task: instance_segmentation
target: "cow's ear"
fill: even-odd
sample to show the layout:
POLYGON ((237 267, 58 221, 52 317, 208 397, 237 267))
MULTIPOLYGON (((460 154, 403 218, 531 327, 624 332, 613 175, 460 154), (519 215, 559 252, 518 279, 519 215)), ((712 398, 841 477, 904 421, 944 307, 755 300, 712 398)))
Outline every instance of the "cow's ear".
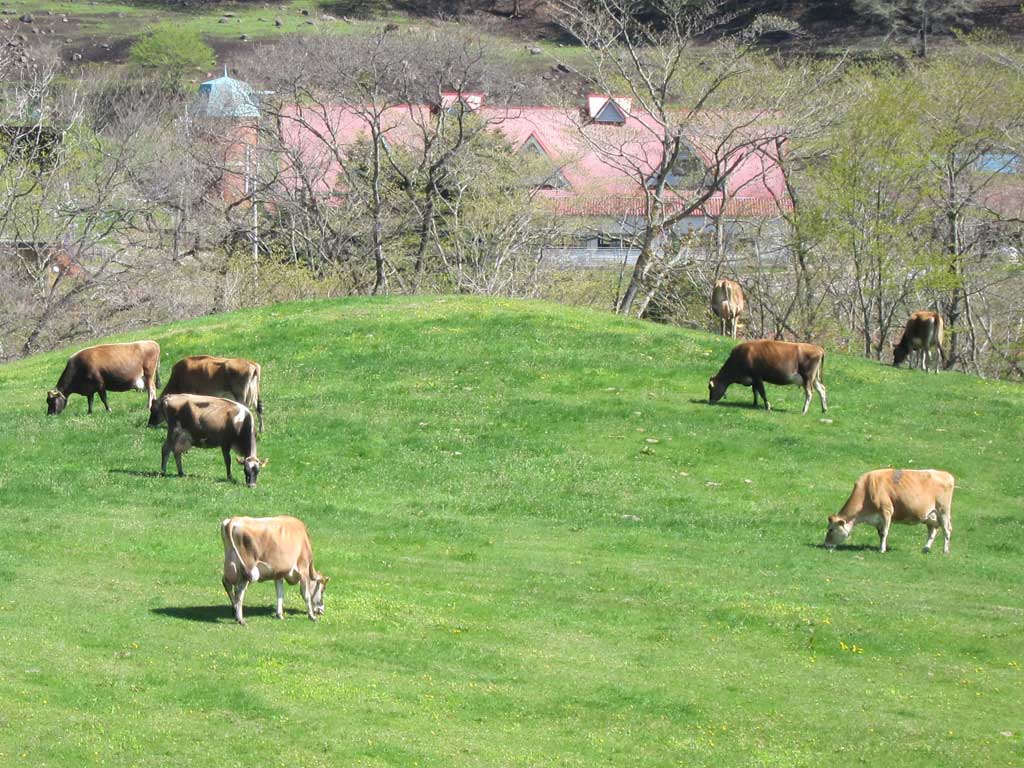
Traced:
POLYGON ((261 468, 266 466, 269 462, 269 458, 265 458, 259 461, 259 463, 261 468))
POLYGON ((322 583, 324 587, 326 587, 330 580, 329 576, 324 575, 322 578, 322 583))
POLYGON ((828 520, 829 524, 835 524, 841 521, 838 515, 829 515, 828 520))
POLYGON ((246 461, 242 458, 236 455, 235 458, 236 462, 240 465, 244 466, 245 462, 246 461))

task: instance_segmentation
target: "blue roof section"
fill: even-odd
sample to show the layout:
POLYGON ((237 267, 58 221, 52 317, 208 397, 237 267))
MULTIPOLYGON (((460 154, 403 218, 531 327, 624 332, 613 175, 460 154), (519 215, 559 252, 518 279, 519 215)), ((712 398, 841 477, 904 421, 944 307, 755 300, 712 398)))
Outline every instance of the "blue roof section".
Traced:
POLYGON ((195 111, 196 116, 226 118, 252 118, 259 117, 259 96, 248 83, 229 77, 226 68, 223 76, 201 83, 198 92, 199 96, 195 111))

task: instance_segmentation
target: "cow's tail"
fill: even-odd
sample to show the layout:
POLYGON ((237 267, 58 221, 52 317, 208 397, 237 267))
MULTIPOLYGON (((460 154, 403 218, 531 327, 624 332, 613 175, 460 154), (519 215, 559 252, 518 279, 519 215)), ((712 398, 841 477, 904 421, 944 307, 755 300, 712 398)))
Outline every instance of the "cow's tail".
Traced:
POLYGON ((946 364, 947 358, 945 351, 943 348, 944 338, 944 320, 941 313, 936 313, 937 318, 936 331, 936 345, 941 359, 944 365, 946 364))
POLYGON ((221 527, 223 540, 226 545, 230 545, 239 569, 247 581, 258 581, 259 577, 258 566, 254 566, 251 573, 246 565, 239 552, 234 537, 234 530, 231 518, 227 518, 222 521, 221 527))
POLYGON ((246 405, 256 411, 258 422, 258 429, 261 434, 263 430, 263 408, 261 396, 261 368, 258 364, 254 364, 252 373, 247 384, 245 395, 246 405))
POLYGON ((158 362, 155 374, 155 385, 158 389, 162 386, 162 382, 160 373, 159 360, 158 362))

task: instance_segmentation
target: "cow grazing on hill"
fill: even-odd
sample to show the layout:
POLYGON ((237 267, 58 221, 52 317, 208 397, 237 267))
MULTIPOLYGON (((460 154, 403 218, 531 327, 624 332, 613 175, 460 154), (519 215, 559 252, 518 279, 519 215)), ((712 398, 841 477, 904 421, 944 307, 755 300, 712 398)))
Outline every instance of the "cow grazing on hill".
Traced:
POLYGON ((803 414, 807 413, 812 397, 812 389, 817 389, 823 412, 827 410, 827 393, 821 379, 825 351, 816 345, 768 340, 756 340, 742 343, 733 348, 727 360, 716 375, 709 380, 709 401, 714 404, 723 397, 728 387, 735 382, 753 388, 755 408, 759 393, 767 411, 771 409, 765 393, 764 383, 786 385, 801 382, 805 392, 803 414))
POLYGON ((319 573, 314 566, 310 539, 305 525, 295 517, 282 516, 267 518, 233 517, 221 521, 221 534, 224 547, 224 563, 222 583, 233 606, 238 623, 244 625, 243 606, 244 594, 249 583, 265 580, 274 580, 277 592, 276 617, 283 620, 284 581, 300 585, 300 592, 306 603, 309 618, 315 621, 324 611, 324 593, 330 578, 319 573))
POLYGON ((944 553, 949 553, 952 530, 951 506, 955 483, 954 477, 947 472, 936 470, 907 470, 881 469, 866 473, 858 479, 850 496, 839 514, 830 516, 824 547, 832 549, 847 539, 857 524, 868 524, 877 528, 880 540, 880 552, 886 552, 889 530, 892 522, 911 524, 924 523, 929 529, 923 552, 929 552, 938 530, 944 531, 944 553))
POLYGON ((98 394, 106 410, 111 411, 107 399, 107 392, 121 392, 135 389, 148 391, 147 409, 152 406, 159 380, 160 346, 154 341, 147 340, 135 342, 98 345, 81 350, 69 358, 56 386, 47 393, 48 415, 56 415, 63 411, 71 394, 85 395, 88 402, 88 413, 92 414, 94 394, 98 394))
POLYGON ((247 407, 240 403, 223 398, 181 394, 164 396, 158 402, 167 423, 167 436, 162 447, 161 473, 166 474, 169 454, 174 453, 179 476, 184 476, 181 456, 193 446, 206 448, 221 447, 228 479, 232 479, 231 455, 232 449, 239 455, 237 462, 243 466, 247 487, 255 487, 259 470, 269 462, 258 458, 253 416, 247 407))
POLYGON ((713 312, 720 320, 720 331, 722 335, 726 335, 728 327, 728 333, 731 337, 736 338, 738 321, 739 316, 744 312, 745 304, 743 292, 738 283, 725 278, 720 278, 715 282, 711 297, 711 308, 713 312))
MULTIPOLYGON (((240 402, 257 414, 259 433, 263 432, 263 407, 260 395, 261 369, 260 364, 241 358, 225 358, 206 355, 197 355, 184 358, 175 363, 161 397, 173 394, 191 394, 224 397, 240 402)), ((151 408, 149 426, 158 426, 163 420, 162 410, 154 404, 151 408)))
MULTIPOLYGON (((913 313, 908 320, 900 341, 894 348, 893 366, 898 366, 912 354, 916 354, 921 369, 927 371, 929 356, 934 358, 934 372, 938 371, 939 359, 945 360, 945 354, 942 348, 944 332, 944 323, 941 315, 935 311, 921 310, 913 313)), ((912 360, 911 367, 915 366, 912 360)))

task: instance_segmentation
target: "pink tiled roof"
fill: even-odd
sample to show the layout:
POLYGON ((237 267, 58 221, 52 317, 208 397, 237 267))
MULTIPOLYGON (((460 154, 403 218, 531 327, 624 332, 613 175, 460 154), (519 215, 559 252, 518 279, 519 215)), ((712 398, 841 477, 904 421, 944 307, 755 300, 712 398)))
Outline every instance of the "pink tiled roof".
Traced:
MULTIPOLYGON (((361 140, 370 141, 372 118, 367 107, 338 105, 340 106, 289 106, 283 109, 280 118, 280 129, 283 142, 289 151, 285 163, 284 176, 301 173, 311 183, 312 191, 319 194, 328 194, 338 191, 343 184, 341 158, 345 148, 361 140)), ((422 105, 402 105, 385 108, 381 114, 380 123, 384 140, 393 146, 421 147, 423 142, 423 127, 429 125, 432 118, 429 107, 422 105)))
MULTIPOLYGON (((661 166, 663 130, 650 114, 633 108, 619 100, 627 117, 622 125, 591 123, 584 111, 551 106, 481 106, 474 112, 518 150, 533 136, 571 187, 567 189, 543 190, 538 194, 551 200, 558 211, 567 215, 632 215, 643 210, 642 184, 661 166)), ((691 146, 707 166, 716 161, 727 170, 725 216, 776 216, 780 205, 790 207, 779 165, 773 127, 762 128, 756 115, 729 115, 709 112, 688 114, 680 112, 677 119, 689 118, 691 146), (748 126, 727 136, 729 127, 741 121, 748 126), (757 130, 764 139, 759 144, 757 130)), ((307 179, 312 177, 314 191, 323 194, 339 191, 342 171, 338 155, 361 137, 369 139, 369 123, 365 108, 350 106, 319 108, 294 106, 284 109, 281 120, 282 137, 293 161, 301 162, 307 179)), ((422 145, 422 127, 434 119, 427 105, 405 105, 388 108, 383 114, 384 137, 390 144, 414 148, 422 145)), ((705 204, 702 211, 715 216, 723 209, 720 194, 705 204)))

